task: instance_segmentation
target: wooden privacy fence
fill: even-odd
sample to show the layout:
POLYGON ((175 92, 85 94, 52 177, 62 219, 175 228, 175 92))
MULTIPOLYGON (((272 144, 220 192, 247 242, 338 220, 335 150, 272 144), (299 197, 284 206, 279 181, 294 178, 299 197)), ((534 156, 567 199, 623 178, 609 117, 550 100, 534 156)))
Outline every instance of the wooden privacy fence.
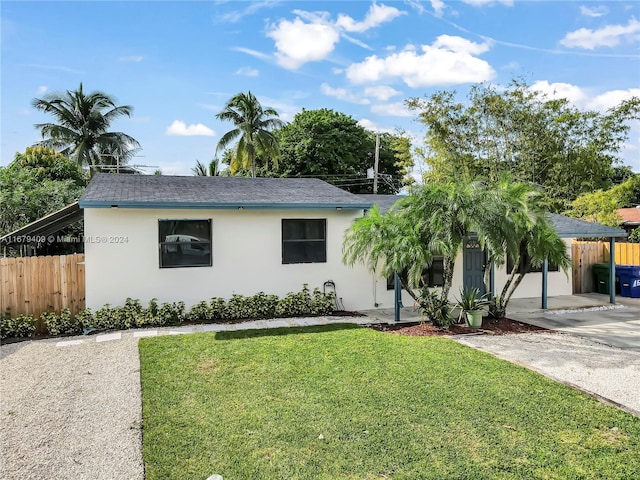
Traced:
POLYGON ((0 315, 8 310, 13 317, 22 314, 32 314, 38 318, 43 311, 55 311, 59 313, 62 309, 67 308, 74 314, 85 308, 85 285, 84 254, 74 254, 62 256, 43 256, 4 258, 0 258, 0 315))
MULTIPOLYGON (((572 246, 573 280, 573 293, 587 293, 597 291, 596 286, 593 281, 592 269, 592 265, 596 263, 609 263, 610 247, 609 242, 573 242, 572 246)), ((628 243, 615 243, 615 263, 618 265, 640 265, 640 244, 628 243)))

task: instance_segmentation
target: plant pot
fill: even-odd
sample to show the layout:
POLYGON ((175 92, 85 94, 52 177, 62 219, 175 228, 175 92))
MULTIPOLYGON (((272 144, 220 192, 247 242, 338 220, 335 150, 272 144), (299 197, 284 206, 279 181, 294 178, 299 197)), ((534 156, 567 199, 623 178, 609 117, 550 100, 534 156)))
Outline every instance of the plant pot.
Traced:
POLYGON ((471 328, 481 328, 482 326, 483 311, 479 310, 472 311, 466 311, 467 324, 471 328))

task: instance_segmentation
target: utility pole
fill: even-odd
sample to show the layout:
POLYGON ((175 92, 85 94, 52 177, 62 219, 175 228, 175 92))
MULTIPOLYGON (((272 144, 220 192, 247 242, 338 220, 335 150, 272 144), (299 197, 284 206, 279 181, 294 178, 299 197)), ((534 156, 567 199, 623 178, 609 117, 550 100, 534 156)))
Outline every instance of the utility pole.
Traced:
POLYGON ((379 157, 379 152, 380 140, 379 133, 376 132, 376 143, 375 150, 374 173, 373 194, 377 194, 378 188, 378 179, 379 157))

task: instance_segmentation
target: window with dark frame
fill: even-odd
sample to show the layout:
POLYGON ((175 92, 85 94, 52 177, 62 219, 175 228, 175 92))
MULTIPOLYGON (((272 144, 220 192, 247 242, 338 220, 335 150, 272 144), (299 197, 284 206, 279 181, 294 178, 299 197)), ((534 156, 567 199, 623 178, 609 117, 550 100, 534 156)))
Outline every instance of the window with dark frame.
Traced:
POLYGON ((158 220, 159 240, 159 268, 198 267, 212 266, 211 219, 205 220, 158 220))
MULTIPOLYGON (((423 269, 422 276, 422 282, 423 286, 434 287, 441 287, 444 283, 444 256, 440 255, 434 255, 430 266, 423 269)), ((387 278, 387 290, 394 290, 394 279, 392 274, 391 276, 387 278)))
POLYGON ((326 263, 326 219, 282 219, 282 264, 309 263, 326 263))
MULTIPOLYGON (((525 253, 524 255, 521 255, 518 273, 524 272, 525 267, 529 266, 529 270, 526 270, 530 273, 538 273, 542 272, 542 264, 538 267, 532 267, 530 263, 530 259, 529 255, 525 253)), ((548 267, 548 272, 555 272, 559 271, 558 265, 553 263, 549 262, 548 267)), ((513 270, 514 264, 513 260, 510 258, 508 258, 507 265, 507 273, 509 273, 513 270)))

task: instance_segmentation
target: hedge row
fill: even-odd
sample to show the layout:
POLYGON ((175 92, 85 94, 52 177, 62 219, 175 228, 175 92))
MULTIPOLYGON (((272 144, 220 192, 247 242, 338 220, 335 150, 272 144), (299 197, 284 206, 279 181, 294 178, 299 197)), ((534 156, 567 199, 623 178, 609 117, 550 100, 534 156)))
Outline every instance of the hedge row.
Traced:
MULTIPOLYGON (((316 288, 311 293, 306 283, 300 292, 290 293, 284 298, 262 292, 252 296, 234 295, 228 300, 217 297, 212 298, 209 302, 203 301, 195 305, 187 312, 184 302, 178 302, 158 304, 156 299, 152 299, 146 308, 139 301, 128 298, 123 306, 113 307, 106 305, 93 313, 90 309, 83 310, 73 317, 68 309, 63 309, 60 314, 44 312, 40 317, 50 335, 74 335, 89 331, 118 330, 141 327, 162 326, 176 326, 186 321, 197 322, 221 322, 240 319, 328 315, 334 310, 334 292, 325 294, 316 288)), ((12 337, 29 337, 34 335, 36 330, 36 319, 31 315, 21 315, 15 318, 5 315, 0 319, 0 339, 12 337)))

